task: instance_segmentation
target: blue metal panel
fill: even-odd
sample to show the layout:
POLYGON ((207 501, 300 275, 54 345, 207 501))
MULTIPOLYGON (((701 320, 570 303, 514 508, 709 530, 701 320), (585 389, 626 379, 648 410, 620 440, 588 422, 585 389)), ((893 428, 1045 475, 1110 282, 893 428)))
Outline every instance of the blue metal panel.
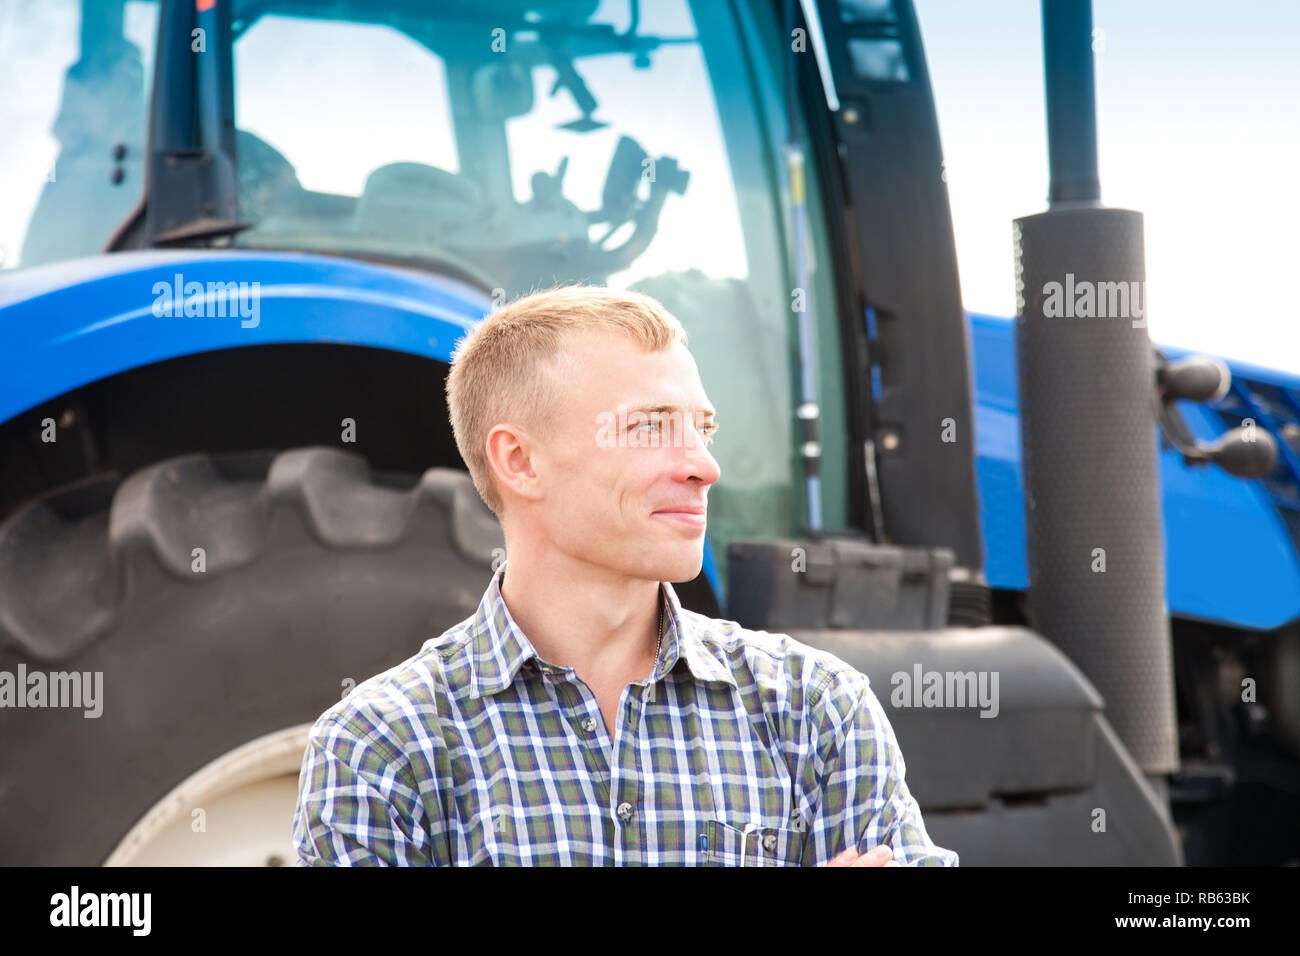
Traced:
MULTIPOLYGON (((1172 614, 1261 629, 1272 629, 1300 616, 1300 558, 1264 483, 1235 478, 1215 467, 1188 467, 1177 452, 1169 449, 1160 455, 1168 605, 1172 614)), ((993 587, 1023 590, 1027 585, 1027 572, 1014 330, 1013 320, 993 316, 970 314, 976 399, 977 479, 986 552, 986 576, 993 587)), ((1206 406, 1182 403, 1178 406, 1194 435, 1205 441, 1216 437, 1226 428, 1214 411, 1206 406)), ((1234 375, 1297 390, 1300 380, 1287 373, 1228 361, 1234 375)), ((1189 353, 1161 346, 1173 358, 1189 353)))
MULTIPOLYGON (((489 297, 471 287, 442 277, 372 265, 348 259, 287 253, 257 253, 186 250, 123 253, 58 263, 19 272, 0 284, 0 422, 81 385, 136 367, 187 354, 225 348, 296 342, 329 342, 386 348, 449 361, 457 340, 489 311, 489 297), (225 317, 157 316, 154 307, 162 284, 173 286, 178 275, 183 283, 247 283, 250 294, 257 282, 256 315, 243 319, 227 304, 225 317)), ((206 314, 216 316, 218 300, 205 294, 206 314)))

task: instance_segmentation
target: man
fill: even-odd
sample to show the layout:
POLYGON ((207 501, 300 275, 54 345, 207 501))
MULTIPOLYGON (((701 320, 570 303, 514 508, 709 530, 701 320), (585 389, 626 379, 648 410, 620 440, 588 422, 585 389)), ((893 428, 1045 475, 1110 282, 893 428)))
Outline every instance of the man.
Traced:
POLYGON ((378 863, 394 865, 957 865, 957 854, 933 845, 904 780, 905 766, 892 730, 865 677, 837 658, 782 635, 751 631, 683 609, 670 583, 694 579, 702 567, 707 495, 720 470, 706 446, 718 426, 679 322, 650 297, 600 288, 570 287, 528 295, 490 316, 460 343, 446 386, 454 436, 477 489, 504 526, 507 560, 494 575, 476 614, 427 643, 413 658, 359 686, 316 721, 304 760, 294 830, 300 865, 378 863))

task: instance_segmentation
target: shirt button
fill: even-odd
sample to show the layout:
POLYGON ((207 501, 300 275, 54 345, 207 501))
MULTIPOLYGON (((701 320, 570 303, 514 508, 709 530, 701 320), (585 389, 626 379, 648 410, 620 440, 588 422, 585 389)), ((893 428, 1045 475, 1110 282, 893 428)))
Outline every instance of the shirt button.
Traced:
POLYGON ((631 804, 623 801, 617 808, 617 815, 625 824, 631 819, 633 811, 631 804))
POLYGON ((595 719, 592 717, 587 717, 582 720, 581 727, 587 732, 591 732, 595 730, 597 725, 595 719))
POLYGON ((763 839, 763 846, 768 851, 774 850, 776 843, 776 837, 772 834, 768 834, 763 839))

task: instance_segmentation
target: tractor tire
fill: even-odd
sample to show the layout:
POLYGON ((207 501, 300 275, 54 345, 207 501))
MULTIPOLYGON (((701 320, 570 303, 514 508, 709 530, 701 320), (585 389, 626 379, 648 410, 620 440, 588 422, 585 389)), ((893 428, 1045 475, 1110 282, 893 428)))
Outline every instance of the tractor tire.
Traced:
MULTIPOLYGON (((125 478, 96 479, 28 502, 0 523, 0 672, 82 673, 103 675, 99 709, 24 705, 0 707, 0 865, 89 865, 150 861, 122 848, 141 845, 166 817, 173 822, 169 862, 230 862, 220 848, 239 845, 240 814, 184 804, 200 792, 213 801, 236 784, 250 741, 280 740, 280 801, 268 819, 280 846, 291 847, 292 807, 284 808, 285 784, 295 781, 306 726, 358 683, 418 653, 422 643, 473 614, 505 544, 500 526, 462 471, 434 467, 421 476, 373 476, 364 458, 335 448, 310 448, 215 457, 199 453, 157 463, 125 478)), ((293 861, 277 851, 247 864, 282 865, 293 861)))

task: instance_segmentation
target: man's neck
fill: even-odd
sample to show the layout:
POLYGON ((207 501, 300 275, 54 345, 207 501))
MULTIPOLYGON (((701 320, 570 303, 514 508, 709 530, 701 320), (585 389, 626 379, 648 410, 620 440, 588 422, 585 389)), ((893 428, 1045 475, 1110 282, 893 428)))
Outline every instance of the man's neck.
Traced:
POLYGON ((532 557, 511 552, 502 584, 502 596, 511 615, 544 661, 557 665, 573 667, 582 676, 604 680, 625 673, 637 673, 636 680, 649 676, 658 639, 659 607, 656 601, 660 586, 658 582, 628 577, 551 552, 544 556, 532 557))

